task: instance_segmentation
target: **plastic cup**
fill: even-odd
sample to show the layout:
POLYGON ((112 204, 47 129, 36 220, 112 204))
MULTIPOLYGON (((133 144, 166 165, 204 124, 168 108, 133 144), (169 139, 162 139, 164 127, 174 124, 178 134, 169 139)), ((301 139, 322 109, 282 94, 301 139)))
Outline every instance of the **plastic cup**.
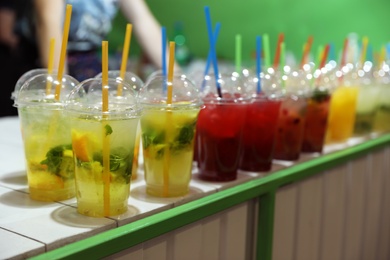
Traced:
POLYGON ((371 134, 373 131, 375 117, 378 107, 378 100, 380 92, 380 88, 378 84, 374 81, 372 63, 370 62, 365 62, 363 67, 359 68, 358 75, 358 80, 359 92, 357 100, 356 111, 356 115, 354 127, 354 135, 359 136, 365 136, 371 134))
POLYGON ((340 80, 341 82, 335 89, 332 95, 328 120, 328 124, 325 143, 341 143, 346 141, 352 136, 354 128, 356 113, 356 107, 359 90, 356 80, 357 76, 353 69, 354 69, 353 64, 348 64, 339 72, 342 77, 340 80))
POLYGON ((108 111, 102 113, 102 79, 92 78, 82 82, 76 87, 67 100, 66 111, 70 122, 72 145, 75 164, 75 174, 77 197, 77 209, 80 214, 95 217, 115 216, 128 211, 128 199, 130 191, 133 157, 137 128, 141 111, 135 92, 128 84, 119 80, 109 79, 107 84, 108 92, 108 111), (122 95, 116 95, 119 83, 122 88, 122 95))
POLYGON ((378 133, 383 133, 390 132, 390 98, 389 100, 390 94, 390 70, 389 65, 385 64, 382 68, 375 73, 375 79, 379 87, 380 94, 378 100, 378 108, 375 115, 374 120, 374 131, 378 133))
MULTIPOLYGON (((120 80, 126 82, 137 94, 138 95, 139 90, 144 86, 144 82, 135 74, 131 72, 127 71, 125 73, 124 78, 121 78, 120 74, 120 70, 111 70, 109 71, 108 72, 108 78, 111 78, 120 80)), ((141 140, 141 132, 140 123, 137 128, 136 139, 134 151, 133 165, 132 172, 132 180, 136 180, 138 175, 139 163, 139 155, 141 140)), ((95 78, 101 78, 102 76, 102 72, 95 76, 97 77, 95 78)))
MULTIPOLYGON (((18 80, 15 85, 14 91, 11 94, 11 99, 15 100, 23 84, 27 81, 35 76, 42 74, 48 74, 48 70, 45 68, 40 68, 36 69, 30 70, 24 73, 18 80)), ((55 73, 56 73, 56 71, 52 72, 55 73)))
POLYGON ((218 181, 222 182, 236 180, 238 171, 240 155, 242 150, 242 132, 245 120, 246 108, 249 102, 243 81, 234 75, 222 74, 219 78, 222 94, 220 98, 217 93, 215 79, 214 75, 209 75, 205 77, 205 84, 203 84, 202 97, 205 107, 199 114, 197 126, 197 145, 196 149, 197 155, 197 162, 200 178, 209 181, 218 181))
POLYGON ((285 87, 285 96, 282 102, 279 115, 277 126, 276 139, 274 155, 274 159, 291 161, 299 159, 302 146, 307 107, 307 96, 309 89, 309 82, 306 73, 301 71, 296 71, 290 70, 288 74, 283 76, 283 80, 285 87))
POLYGON ((201 108, 201 99, 198 91, 192 83, 184 77, 174 76, 172 84, 172 100, 171 104, 167 104, 167 92, 163 86, 167 83, 164 77, 160 76, 155 76, 149 80, 141 90, 139 94, 140 101, 144 108, 143 114, 141 118, 141 125, 146 191, 149 195, 160 197, 173 197, 186 195, 189 191, 189 185, 192 174, 192 166, 193 150, 195 131, 199 112, 201 108))
POLYGON ((251 76, 243 74, 250 86, 248 86, 248 91, 251 97, 249 104, 246 107, 246 111, 245 120, 243 128, 242 151, 240 155, 239 165, 239 169, 246 171, 259 172, 269 171, 271 168, 275 143, 276 127, 277 125, 282 98, 280 81, 276 79, 276 77, 269 74, 261 74, 261 92, 257 93, 256 89, 257 87, 258 77, 253 77, 253 72, 251 76))
POLYGON ((304 132, 302 147, 302 152, 311 153, 321 153, 324 146, 330 106, 332 91, 333 89, 332 84, 334 81, 327 71, 323 67, 322 72, 317 70, 318 74, 314 76, 314 84, 313 88, 310 93, 307 102, 307 109, 305 121, 304 132))
POLYGON ((59 201, 71 198, 75 196, 74 176, 74 165, 72 155, 71 141, 69 123, 64 113, 64 102, 70 92, 78 83, 75 79, 67 75, 62 78, 60 97, 58 101, 55 98, 55 88, 61 84, 56 79, 56 75, 40 74, 29 79, 23 84, 15 97, 15 105, 18 109, 24 146, 26 166, 30 198, 35 200, 44 201, 59 201), (48 84, 51 86, 51 91, 46 94, 46 88, 48 84))

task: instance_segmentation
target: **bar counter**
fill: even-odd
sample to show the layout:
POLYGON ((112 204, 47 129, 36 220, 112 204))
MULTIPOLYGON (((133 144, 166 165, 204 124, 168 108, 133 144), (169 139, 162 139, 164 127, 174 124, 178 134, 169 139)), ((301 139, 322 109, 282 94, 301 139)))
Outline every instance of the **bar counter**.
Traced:
POLYGON ((390 134, 367 138, 352 138, 346 143, 326 146, 323 154, 303 154, 297 162, 274 161, 272 171, 265 173, 239 172, 237 180, 225 183, 201 181, 197 176, 197 170, 194 166, 189 195, 173 198, 159 198, 146 195, 142 169, 138 173, 138 179, 132 182, 128 213, 116 217, 94 218, 77 214, 76 199, 51 203, 34 201, 29 198, 24 162, 23 148, 19 128, 18 117, 0 117, 0 251, 0 259, 72 259, 84 257, 91 259, 262 259, 300 260, 327 259, 337 260, 354 259, 390 259, 390 160, 390 134))

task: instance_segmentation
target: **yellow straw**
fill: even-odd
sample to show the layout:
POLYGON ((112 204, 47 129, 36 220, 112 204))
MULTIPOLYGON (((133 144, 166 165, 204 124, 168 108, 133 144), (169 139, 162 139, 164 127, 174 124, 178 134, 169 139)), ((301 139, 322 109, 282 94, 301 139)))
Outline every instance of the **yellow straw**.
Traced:
MULTIPOLYGON (((51 75, 53 71, 54 56, 55 38, 51 38, 50 41, 49 53, 48 62, 48 74, 51 75)), ((51 81, 47 81, 46 84, 46 95, 49 95, 51 91, 51 87, 52 87, 51 81)))
MULTIPOLYGON (((121 79, 124 79, 127 68, 127 64, 129 52, 130 43, 131 39, 132 26, 131 24, 127 24, 126 28, 126 32, 123 50, 122 55, 122 59, 120 71, 120 75, 121 79)), ((122 94, 122 84, 118 84, 117 95, 117 96, 121 96, 122 94)))
MULTIPOLYGON (((167 104, 170 105, 172 104, 173 77, 174 64, 175 42, 170 42, 169 51, 169 56, 168 73, 167 80, 168 78, 167 91, 167 104)), ((168 145, 164 150, 164 154, 163 175, 163 196, 168 198, 169 194, 169 176, 170 154, 170 149, 168 145)), ((172 124, 172 111, 168 108, 166 116, 167 116, 166 127, 166 138, 168 138, 173 135, 171 134, 172 124)), ((166 139, 166 144, 169 141, 166 139)))
MULTIPOLYGON (((102 175, 104 188, 103 192, 104 206, 104 215, 109 217, 110 213, 110 135, 106 133, 106 127, 105 120, 103 120, 102 130, 103 144, 103 177, 102 175)), ((108 42, 103 40, 102 45, 102 106, 103 118, 106 118, 105 112, 108 112, 108 42)))
POLYGON ((361 55, 360 59, 361 57, 360 63, 362 67, 366 59, 366 55, 368 43, 368 37, 364 36, 366 37, 363 37, 362 44, 362 50, 361 55))
POLYGON ((175 42, 170 41, 169 52, 169 58, 168 73, 168 77, 167 96, 167 104, 171 104, 172 102, 172 86, 173 78, 174 62, 175 46, 175 42))
POLYGON ((66 56, 66 52, 69 33, 70 23, 72 11, 72 5, 67 4, 66 9, 66 16, 63 31, 62 43, 58 71, 57 79, 59 83, 56 87, 55 94, 55 100, 59 100, 60 96, 61 86, 64 67, 66 56))

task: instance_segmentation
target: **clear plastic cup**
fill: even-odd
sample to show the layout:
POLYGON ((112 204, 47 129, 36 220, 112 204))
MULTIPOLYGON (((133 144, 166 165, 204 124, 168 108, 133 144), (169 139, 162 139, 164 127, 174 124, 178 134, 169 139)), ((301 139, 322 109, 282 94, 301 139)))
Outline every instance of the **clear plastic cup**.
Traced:
POLYGON ((189 191, 189 185, 192 174, 192 165, 195 131, 199 112, 201 108, 201 101, 199 93, 195 86, 186 77, 175 76, 172 83, 172 101, 170 104, 167 99, 168 82, 161 76, 155 76, 149 80, 141 90, 139 94, 140 101, 144 109, 141 119, 141 126, 145 177, 147 193, 153 196, 162 197, 173 197, 186 195, 189 191))
POLYGON ((245 83, 238 77, 232 74, 221 74, 218 78, 222 96, 217 93, 216 80, 214 75, 207 75, 201 89, 202 97, 205 107, 199 114, 197 126, 197 137, 195 150, 197 154, 196 158, 199 172, 199 177, 204 180, 211 181, 231 181, 236 179, 238 171, 240 155, 242 150, 242 137, 247 106, 250 102, 250 98, 245 88, 245 83))
POLYGON ((80 214, 95 217, 115 216, 128 211, 128 199, 130 191, 133 157, 137 130, 141 110, 134 90, 126 83, 117 79, 108 79, 108 84, 103 87, 107 92, 108 108, 103 113, 103 102, 102 79, 92 78, 82 82, 76 87, 67 100, 66 111, 70 124, 73 153, 75 164, 75 174, 77 197, 77 209, 80 214), (119 87, 121 95, 117 95, 119 87))
MULTIPOLYGON (((108 77, 111 78, 121 80, 127 83, 136 93, 138 95, 139 90, 144 86, 144 82, 134 73, 127 71, 126 71, 123 79, 122 79, 120 74, 121 74, 120 70, 111 70, 109 71, 108 72, 108 77)), ((138 175, 139 165, 140 148, 141 142, 141 134, 140 123, 137 128, 137 130, 135 146, 133 162, 132 175, 132 180, 136 180, 138 175)), ((101 78, 103 73, 99 73, 99 74, 95 76, 97 78, 101 78)))
POLYGON ((15 97, 15 105, 18 109, 24 146, 29 193, 31 199, 43 201, 58 201, 68 199, 74 197, 75 193, 74 178, 74 163, 73 163, 69 122, 66 117, 64 111, 65 100, 72 90, 78 83, 75 79, 67 75, 63 77, 61 83, 57 81, 57 75, 39 74, 29 79, 23 84, 15 97), (60 89, 60 95, 56 99, 56 89, 60 89))

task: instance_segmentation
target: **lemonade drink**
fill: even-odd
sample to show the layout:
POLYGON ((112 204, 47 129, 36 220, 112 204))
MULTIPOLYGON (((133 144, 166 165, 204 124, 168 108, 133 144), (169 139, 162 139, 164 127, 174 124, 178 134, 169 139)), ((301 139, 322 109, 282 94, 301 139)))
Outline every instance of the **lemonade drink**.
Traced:
POLYGON ((374 85, 364 85, 359 87, 359 93, 357 101, 356 110, 356 115, 354 129, 354 135, 364 135, 369 134, 373 131, 373 127, 375 116, 378 106, 378 100, 380 92, 379 91, 379 87, 374 85))
POLYGON ((386 84, 388 85, 381 85, 380 88, 380 95, 378 99, 378 106, 374 119, 374 131, 381 133, 388 132, 390 132, 390 85, 386 84))
POLYGON ((64 101, 70 92, 78 82, 73 78, 65 74, 61 81, 55 80, 59 75, 50 75, 43 72, 30 78, 25 78, 23 83, 15 96, 15 107, 17 105, 25 154, 26 167, 30 198, 35 200, 44 201, 59 201, 75 197, 74 176, 74 166, 72 158, 72 153, 69 122, 64 112, 64 101), (55 90, 60 90, 60 94, 56 99, 55 90))
POLYGON ((326 143, 339 142, 343 142, 352 136, 354 127, 356 107, 359 90, 358 86, 341 86, 336 89, 332 95, 332 97, 329 114, 327 131, 326 138, 326 143))
POLYGON ((195 130, 199 111, 199 107, 195 107, 190 104, 187 106, 182 104, 179 108, 165 108, 151 106, 145 110, 141 118, 142 139, 146 188, 148 194, 161 197, 168 197, 179 196, 187 194, 189 190, 189 183, 191 178, 195 130))
POLYGON ((84 215, 95 217, 100 217, 105 216, 104 209, 104 183, 103 176, 103 146, 104 138, 110 138, 110 145, 109 149, 110 157, 109 209, 109 215, 112 216, 121 214, 127 211, 128 207, 127 201, 129 196, 132 171, 132 166, 136 132, 139 118, 130 118, 113 120, 98 120, 91 118, 79 116, 71 118, 72 133, 71 133, 74 156, 77 194, 78 212, 84 215))
POLYGON ((69 125, 61 109, 57 109, 52 110, 45 106, 32 106, 18 108, 23 138, 26 166, 30 197, 35 200, 44 201, 58 201, 68 199, 75 196, 73 155, 72 152, 69 125))

